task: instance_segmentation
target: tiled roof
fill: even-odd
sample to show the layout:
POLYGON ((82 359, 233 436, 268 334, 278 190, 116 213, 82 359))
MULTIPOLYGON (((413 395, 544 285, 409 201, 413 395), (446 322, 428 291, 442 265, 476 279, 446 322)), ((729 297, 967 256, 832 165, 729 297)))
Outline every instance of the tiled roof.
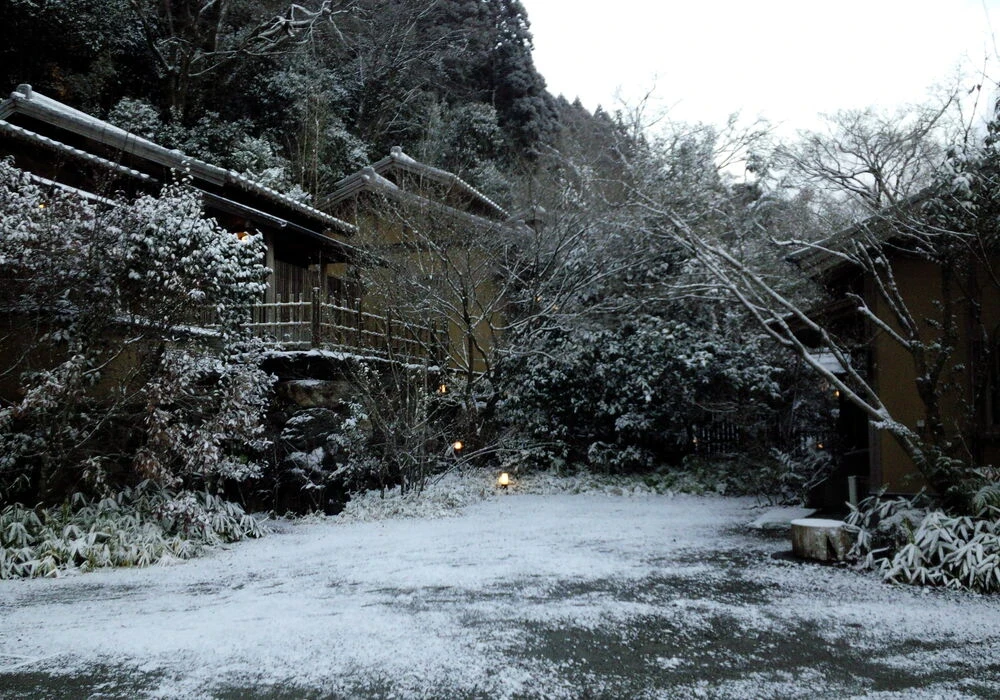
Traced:
MULTIPOLYGON (((4 120, 16 113, 24 114, 40 121, 66 130, 120 151, 177 171, 188 172, 194 177, 218 186, 233 185, 348 235, 355 233, 357 229, 353 225, 277 191, 262 185, 234 171, 224 169, 186 155, 179 150, 166 148, 38 93, 28 85, 20 85, 0 107, 0 120, 4 120)), ((97 158, 105 165, 110 162, 48 138, 49 145, 57 145, 77 155, 97 158)))
POLYGON ((478 226, 510 226, 512 222, 492 220, 406 190, 376 172, 373 167, 369 166, 357 172, 350 180, 343 196, 364 191, 377 192, 391 199, 435 210, 449 216, 458 217, 471 222, 478 226))
POLYGON ((0 133, 5 133, 26 141, 42 145, 50 149, 67 154, 79 159, 96 164, 104 168, 135 178, 146 181, 150 181, 154 179, 146 174, 98 156, 67 145, 5 121, 0 120, 0 133))
POLYGON ((932 196, 934 190, 929 187, 819 241, 806 243, 789 254, 787 259, 812 276, 821 276, 844 267, 857 264, 853 257, 859 248, 871 248, 891 245, 901 250, 907 249, 907 240, 917 231, 908 229, 910 212, 917 211, 920 205, 932 196))
POLYGON ((387 183, 394 184, 382 175, 391 169, 396 168, 427 177, 443 184, 453 187, 470 196, 493 213, 499 218, 505 219, 509 218, 507 211, 461 178, 450 172, 427 165, 405 154, 400 146, 392 147, 390 154, 369 166, 346 177, 335 183, 335 191, 320 204, 329 207, 345 199, 351 195, 376 183, 372 178, 373 173, 387 183))

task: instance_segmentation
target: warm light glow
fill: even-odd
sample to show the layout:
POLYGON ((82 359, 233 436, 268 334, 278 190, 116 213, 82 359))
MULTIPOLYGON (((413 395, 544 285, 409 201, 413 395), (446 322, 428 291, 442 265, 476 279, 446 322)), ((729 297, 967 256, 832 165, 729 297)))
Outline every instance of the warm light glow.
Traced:
POLYGON ((509 486, 510 482, 509 474, 506 472, 502 472, 497 480, 497 484, 501 487, 505 488, 509 486))
POLYGON ((442 384, 438 387, 437 392, 439 394, 443 394, 447 393, 448 389, 446 384, 442 384))
POLYGON ((245 242, 250 238, 250 234, 246 231, 240 231, 235 234, 240 242, 245 242))
POLYGON ((824 449, 824 444, 822 443, 817 443, 817 449, 822 450, 824 449))
POLYGON ((834 390, 833 394, 835 398, 839 398, 840 396, 840 391, 838 390, 834 390))
POLYGON ((462 442, 460 441, 455 441, 451 446, 454 451, 457 452, 462 450, 464 446, 462 442))
POLYGON ((46 203, 42 202, 38 205, 39 210, 40 209, 44 209, 47 207, 46 203))

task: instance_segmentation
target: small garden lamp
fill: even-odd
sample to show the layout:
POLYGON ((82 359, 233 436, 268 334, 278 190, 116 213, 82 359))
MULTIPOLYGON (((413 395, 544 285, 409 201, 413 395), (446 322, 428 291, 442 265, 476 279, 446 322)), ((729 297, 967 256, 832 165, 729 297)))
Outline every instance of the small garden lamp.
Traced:
POLYGON ((497 480, 497 485, 501 488, 507 489, 510 484, 510 478, 508 472, 502 472, 499 476, 497 480))

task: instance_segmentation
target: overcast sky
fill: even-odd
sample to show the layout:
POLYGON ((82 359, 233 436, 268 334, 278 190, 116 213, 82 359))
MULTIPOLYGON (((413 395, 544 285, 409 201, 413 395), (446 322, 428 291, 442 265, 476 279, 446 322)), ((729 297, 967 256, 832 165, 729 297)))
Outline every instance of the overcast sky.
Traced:
POLYGON ((580 98, 588 108, 614 106, 616 89, 633 100, 655 84, 657 97, 677 120, 721 122, 734 110, 746 117, 763 116, 789 130, 815 126, 817 113, 871 105, 892 106, 926 99, 931 84, 951 81, 960 68, 969 78, 963 84, 974 85, 985 64, 989 76, 1000 79, 1000 68, 992 30, 1000 28, 1000 0, 755 0, 522 0, 532 25, 535 63, 553 93, 580 98))

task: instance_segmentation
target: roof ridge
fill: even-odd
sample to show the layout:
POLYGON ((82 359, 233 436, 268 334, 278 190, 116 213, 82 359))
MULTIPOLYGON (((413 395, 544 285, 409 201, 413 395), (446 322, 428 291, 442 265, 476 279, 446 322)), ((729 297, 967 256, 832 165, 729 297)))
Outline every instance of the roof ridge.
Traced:
POLYGON ((452 172, 432 166, 416 159, 404 152, 401 146, 393 146, 390 150, 390 154, 371 166, 377 171, 394 163, 410 169, 426 172, 442 181, 458 184, 460 188, 471 194, 494 209, 505 218, 509 218, 509 213, 501 206, 458 175, 452 172))

